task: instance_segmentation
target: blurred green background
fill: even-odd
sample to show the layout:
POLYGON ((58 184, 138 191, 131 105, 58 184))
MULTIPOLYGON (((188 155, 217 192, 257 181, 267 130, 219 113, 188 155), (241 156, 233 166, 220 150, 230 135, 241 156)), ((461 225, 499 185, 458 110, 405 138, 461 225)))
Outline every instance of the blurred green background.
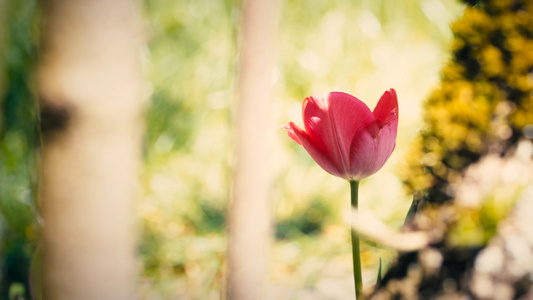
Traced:
MULTIPOLYGON (((232 179, 234 117, 240 2, 232 0, 144 0, 144 25, 146 44, 141 53, 146 82, 145 91, 149 101, 144 149, 144 166, 137 208, 141 236, 139 250, 143 268, 140 287, 140 299, 219 299, 223 289, 226 243, 225 220, 232 179)), ((360 208, 371 211, 393 228, 401 227, 412 197, 406 194, 396 173, 403 168, 405 154, 421 127, 421 102, 438 82, 440 69, 447 60, 452 36, 449 25, 463 11, 463 6, 452 0, 420 0, 398 1, 368 0, 311 1, 289 0, 281 4, 276 47, 276 62, 273 76, 272 119, 279 125, 292 121, 301 124, 301 101, 312 94, 338 90, 353 94, 373 108, 384 90, 396 88, 400 104, 400 126, 396 149, 386 166, 375 175, 362 182, 360 190, 360 208)), ((347 183, 322 171, 303 149, 286 136, 286 132, 274 126, 272 130, 271 169, 273 180, 271 195, 275 233, 271 251, 271 282, 275 287, 276 299, 337 299, 352 295, 351 260, 348 225, 349 191, 347 183)), ((27 273, 30 259, 37 245, 36 169, 40 142, 33 75, 37 60, 39 29, 39 13, 37 0, 0 0, 0 247, 0 297, 5 300, 27 292, 27 273)), ((395 255, 394 251, 369 243, 363 243, 364 280, 368 286, 375 282, 378 262, 381 256, 385 268, 395 255)))

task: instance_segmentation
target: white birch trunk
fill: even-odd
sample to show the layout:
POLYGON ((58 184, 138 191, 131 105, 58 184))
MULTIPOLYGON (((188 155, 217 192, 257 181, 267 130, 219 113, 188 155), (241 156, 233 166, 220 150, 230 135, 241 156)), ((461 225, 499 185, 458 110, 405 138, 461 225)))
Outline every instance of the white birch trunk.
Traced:
POLYGON ((139 264, 136 259, 136 233, 133 204, 136 198, 142 127, 141 79, 138 57, 139 45, 141 41, 138 16, 139 8, 137 1, 114 0, 44 0, 43 48, 40 59, 39 88, 44 144, 42 160, 41 200, 43 260, 43 287, 44 299, 57 300, 106 300, 135 299, 136 276, 139 264))
POLYGON ((241 30, 242 38, 239 75, 236 140, 236 163, 232 202, 229 214, 229 226, 228 267, 229 271, 228 290, 229 299, 236 300, 268 299, 269 250, 271 235, 271 210, 272 204, 269 197, 269 177, 267 159, 269 145, 267 137, 269 132, 278 129, 272 124, 269 112, 271 107, 271 79, 273 60, 274 31, 277 25, 277 0, 248 0, 243 3, 241 30))

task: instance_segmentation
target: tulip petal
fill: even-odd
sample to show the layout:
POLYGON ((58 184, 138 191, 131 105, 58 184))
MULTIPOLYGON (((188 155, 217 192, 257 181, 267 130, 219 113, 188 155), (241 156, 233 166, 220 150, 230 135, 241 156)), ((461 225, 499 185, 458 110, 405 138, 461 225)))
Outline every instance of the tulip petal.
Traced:
POLYGON ((374 118, 383 121, 381 122, 386 122, 389 117, 394 117, 398 118, 398 106, 397 95, 394 89, 390 89, 390 91, 386 91, 382 96, 378 102, 373 112, 374 118))
POLYGON ((375 173, 381 169, 392 153, 395 147, 395 143, 397 132, 397 118, 394 121, 384 124, 380 120, 376 120, 358 132, 354 138, 351 148, 350 156, 351 160, 351 180, 359 181, 375 173))
POLYGON ((291 128, 296 126, 293 122, 289 122, 291 123, 281 126, 282 129, 284 129, 288 130, 288 133, 289 137, 299 144, 302 145, 299 138, 294 134, 294 130, 291 128))
POLYGON ((309 97, 304 101, 303 108, 303 115, 305 127, 308 134, 318 140, 322 141, 331 157, 331 161, 344 176, 350 173, 350 149, 354 135, 363 127, 374 120, 374 116, 368 107, 360 100, 348 94, 340 92, 333 92, 328 94, 309 97))
POLYGON ((292 122, 287 125, 283 126, 283 128, 288 130, 288 133, 290 137, 304 147, 304 148, 310 155, 318 165, 322 167, 327 172, 335 176, 343 177, 343 175, 337 168, 326 149, 322 141, 313 137, 292 122))

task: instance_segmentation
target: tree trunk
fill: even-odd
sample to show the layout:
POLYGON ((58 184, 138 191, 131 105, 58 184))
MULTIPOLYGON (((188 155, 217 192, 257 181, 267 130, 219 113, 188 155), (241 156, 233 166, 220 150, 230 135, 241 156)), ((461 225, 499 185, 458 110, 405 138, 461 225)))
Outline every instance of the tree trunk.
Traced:
POLYGON ((136 197, 142 127, 141 79, 138 57, 140 34, 138 20, 139 6, 136 1, 94 0, 49 0, 44 2, 44 21, 41 60, 39 72, 39 92, 43 138, 41 198, 43 261, 43 299, 88 299, 134 299, 138 263, 135 256, 136 241, 133 204, 136 197))
POLYGON ((237 109, 236 150, 236 164, 233 188, 233 199, 229 214, 229 274, 228 291, 229 299, 236 300, 263 299, 267 298, 268 261, 271 231, 271 203, 268 196, 269 178, 267 161, 269 132, 276 128, 270 121, 269 113, 271 98, 271 78, 272 70, 274 33, 276 25, 277 1, 267 0, 250 0, 243 3, 241 31, 242 40, 239 73, 239 101, 237 109))
MULTIPOLYGON (((6 31, 5 33, 6 27, 6 0, 0 0, 0 57, 5 57, 4 55, 6 48, 5 39, 6 31)), ((2 106, 3 98, 4 98, 5 84, 4 71, 3 73, 5 63, 3 59, 0 59, 0 107, 2 106)), ((0 132, 3 130, 2 125, 3 127, 2 120, 0 120, 0 132)))

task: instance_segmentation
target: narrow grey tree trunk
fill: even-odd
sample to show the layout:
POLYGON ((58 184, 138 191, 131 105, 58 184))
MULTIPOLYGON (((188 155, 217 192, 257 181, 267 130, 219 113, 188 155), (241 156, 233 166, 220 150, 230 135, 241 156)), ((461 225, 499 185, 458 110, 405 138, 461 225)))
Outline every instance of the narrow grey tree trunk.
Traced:
MULTIPOLYGON (((5 44, 6 26, 5 21, 6 22, 6 0, 0 0, 0 57, 4 57, 4 53, 6 45, 5 44)), ((5 62, 0 58, 0 105, 2 105, 3 98, 5 89, 5 79, 2 71, 4 67, 5 62)), ((0 122, 0 131, 2 125, 0 122)))
POLYGON ((238 300, 264 299, 268 297, 267 279, 269 271, 268 262, 271 233, 271 202, 269 196, 269 178, 267 161, 269 132, 277 129, 272 123, 269 112, 271 105, 271 79, 273 60, 274 32, 277 24, 277 0, 248 0, 243 3, 241 30, 242 37, 239 76, 236 140, 236 163, 232 202, 229 214, 229 257, 228 266, 229 270, 228 293, 229 299, 238 300))
POLYGON ((138 264, 135 254, 135 228, 133 204, 136 197, 142 126, 141 80, 138 57, 140 38, 138 1, 112 0, 49 0, 43 2, 44 16, 41 61, 39 73, 39 93, 44 144, 42 159, 41 201, 43 260, 43 287, 44 299, 64 300, 104 300, 135 299, 135 287, 138 264))

